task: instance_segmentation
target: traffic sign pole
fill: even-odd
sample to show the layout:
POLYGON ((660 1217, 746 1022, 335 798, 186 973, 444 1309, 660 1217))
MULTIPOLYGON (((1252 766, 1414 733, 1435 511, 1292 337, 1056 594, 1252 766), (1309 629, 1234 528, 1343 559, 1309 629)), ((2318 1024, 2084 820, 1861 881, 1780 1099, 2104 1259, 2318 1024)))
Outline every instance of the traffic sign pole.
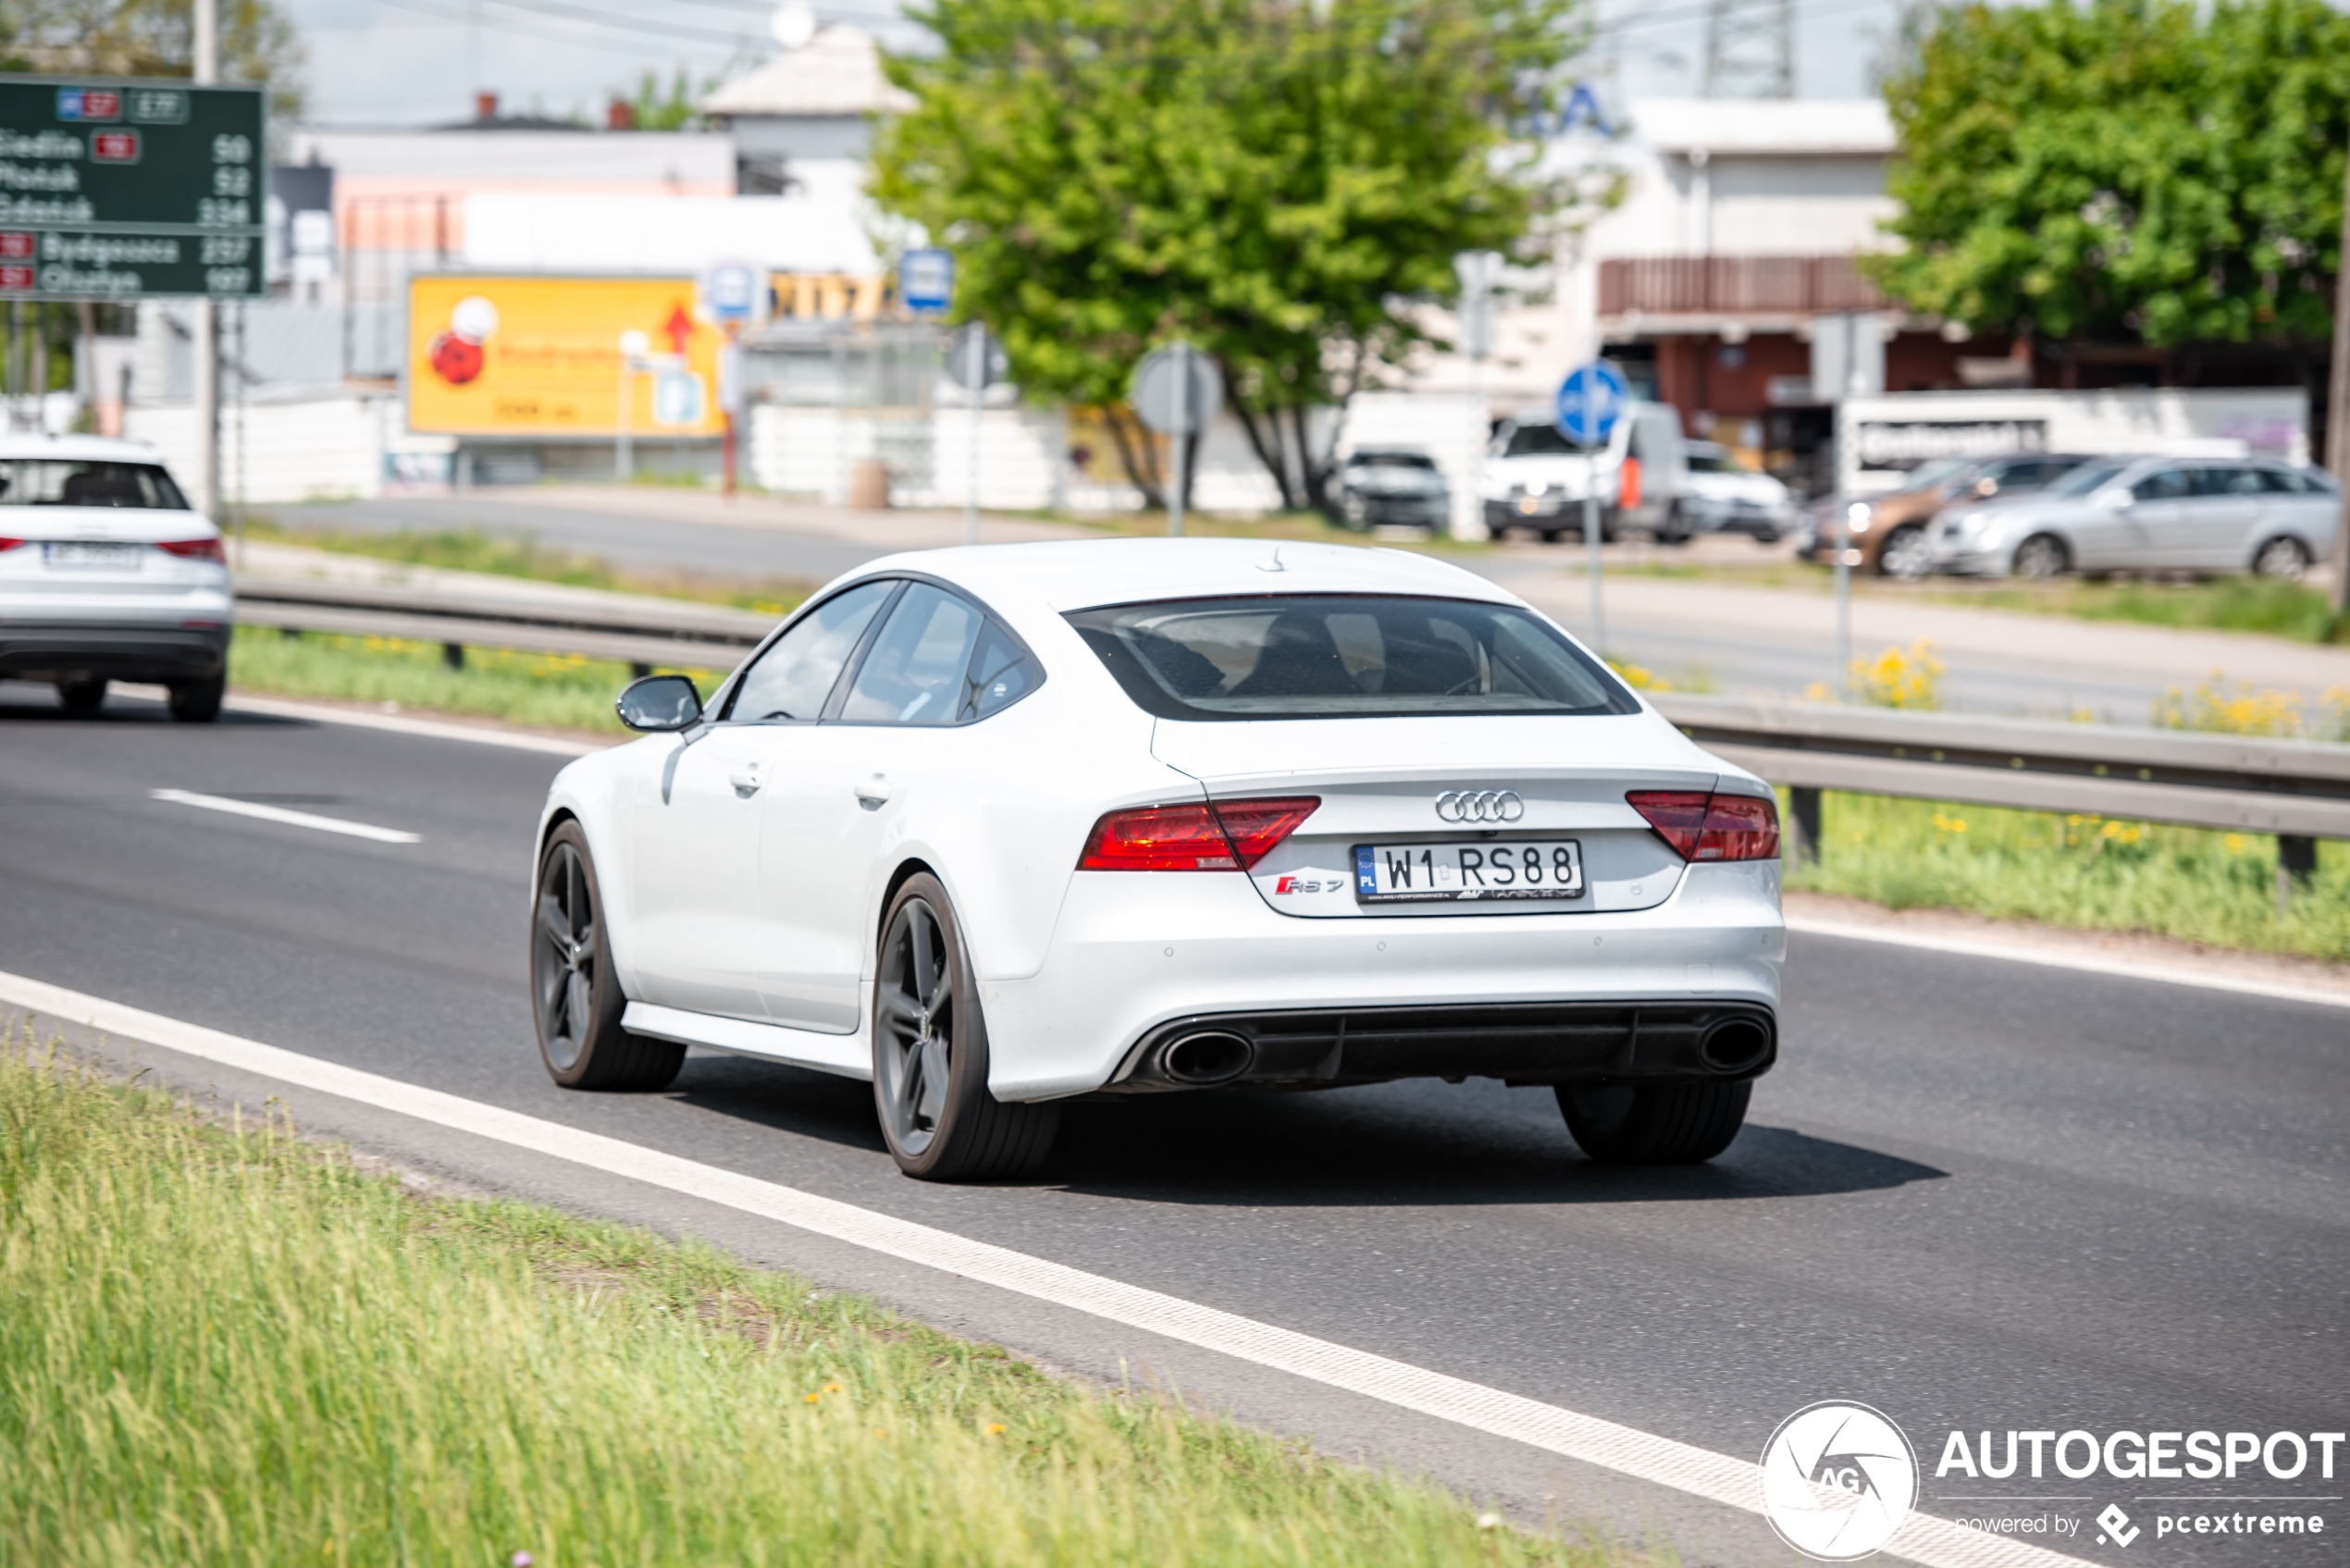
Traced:
MULTIPOLYGON (((217 524, 220 499, 218 398, 219 383, 218 307, 209 296, 197 300, 194 338, 194 414, 197 430, 198 465, 196 482, 199 512, 217 524)), ((192 80, 197 86, 214 84, 218 79, 218 0, 194 0, 192 22, 192 80)))
MULTIPOLYGON (((1592 650, 1604 660, 1605 654, 1602 545, 1598 488, 1599 446, 1587 441, 1585 448, 1587 466, 1583 508, 1589 590, 1592 650)), ((1596 378, 1586 380, 1583 390, 1586 429, 1596 429, 1598 422, 1596 378)))
POLYGON ((964 330, 976 338, 970 349, 966 368, 966 393, 970 407, 968 483, 963 522, 963 543, 968 547, 979 543, 979 518, 980 451, 983 431, 982 414, 989 355, 985 326, 974 323, 964 330))

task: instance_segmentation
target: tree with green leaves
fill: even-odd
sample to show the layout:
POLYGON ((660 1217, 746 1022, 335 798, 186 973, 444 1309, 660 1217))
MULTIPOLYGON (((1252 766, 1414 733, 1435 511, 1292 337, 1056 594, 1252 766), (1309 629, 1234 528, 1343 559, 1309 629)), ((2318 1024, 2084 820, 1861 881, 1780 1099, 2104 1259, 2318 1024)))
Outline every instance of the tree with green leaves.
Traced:
POLYGON ((1538 144, 1521 127, 1584 40, 1581 0, 932 0, 910 14, 940 40, 936 54, 891 58, 888 71, 920 104, 880 133, 872 190, 882 206, 956 251, 958 316, 985 321, 1005 339, 1018 380, 1033 392, 1104 409, 1128 474, 1155 503, 1160 498, 1154 451, 1122 404, 1133 365, 1148 349, 1181 337, 1218 360, 1249 439, 1291 507, 1325 505, 1335 429, 1310 440, 1312 411, 1342 405, 1429 340, 1423 307, 1455 296, 1454 257, 1469 250, 1537 253, 1545 224, 1571 204, 1567 189, 1538 173, 1538 144))
POLYGON ((2329 334, 2340 253, 2345 142, 2350 142, 2350 18, 2320 0, 2220 0, 2206 8, 2186 0, 2054 0, 2040 7, 1971 4, 1942 10, 1916 31, 1885 88, 1901 151, 1888 184, 1901 209, 1888 228, 1907 247, 1870 264, 1886 291, 1912 307, 1970 325, 2078 342, 2320 344, 2329 334))
POLYGON ((686 66, 680 63, 665 93, 655 71, 644 69, 633 93, 614 89, 611 97, 628 105, 634 129, 650 131, 691 130, 703 129, 705 123, 699 107, 699 101, 714 90, 718 82, 713 79, 705 79, 697 86, 692 80, 686 66))
MULTIPOLYGON (((192 69, 192 0, 0 0, 0 52, 7 69, 48 73, 85 73, 135 77, 186 77, 192 69)), ((220 0, 221 80, 267 86, 271 117, 285 121, 298 117, 303 106, 304 51, 291 20, 270 0, 220 0)))

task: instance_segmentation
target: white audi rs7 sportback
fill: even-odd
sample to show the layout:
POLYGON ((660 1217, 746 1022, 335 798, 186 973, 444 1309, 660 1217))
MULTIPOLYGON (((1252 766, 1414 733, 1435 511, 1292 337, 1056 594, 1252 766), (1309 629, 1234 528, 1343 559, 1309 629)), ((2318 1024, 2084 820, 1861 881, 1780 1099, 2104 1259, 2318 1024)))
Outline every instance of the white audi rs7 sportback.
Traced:
POLYGON ((618 705, 643 739, 570 763, 553 783, 540 828, 530 945, 538 1038, 555 1080, 577 1088, 652 1090, 671 1081, 690 1044, 871 1080, 887 1147, 908 1174, 947 1180, 1021 1174, 1045 1158, 1064 1102, 1077 1095, 1316 1088, 1472 1074, 1554 1089, 1574 1139, 1599 1161, 1698 1162, 1721 1153, 1741 1126, 1752 1080, 1775 1062, 1783 946, 1777 812, 1769 785, 1697 747, 1569 636, 1506 591, 1453 566, 1404 551, 1221 540, 1107 540, 942 550, 886 558, 825 587, 704 700, 683 676, 638 680, 618 705))

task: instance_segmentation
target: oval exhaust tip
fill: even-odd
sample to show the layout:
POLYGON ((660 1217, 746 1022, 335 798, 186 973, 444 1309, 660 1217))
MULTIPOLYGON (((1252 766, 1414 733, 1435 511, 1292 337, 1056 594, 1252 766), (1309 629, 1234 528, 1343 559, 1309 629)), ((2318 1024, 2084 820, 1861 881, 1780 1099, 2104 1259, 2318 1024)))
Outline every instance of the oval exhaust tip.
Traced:
POLYGON ((1741 1072, 1757 1065, 1768 1055, 1771 1045, 1769 1034, 1757 1021, 1746 1019, 1733 1019, 1718 1023, 1705 1034, 1699 1047, 1700 1057, 1708 1067, 1722 1072, 1741 1072))
POLYGON ((1169 1080, 1188 1086, 1207 1087, 1230 1081, 1243 1075, 1254 1061, 1254 1045, 1239 1034, 1219 1031, 1206 1031, 1182 1036, 1166 1046, 1160 1054, 1160 1067, 1169 1080))

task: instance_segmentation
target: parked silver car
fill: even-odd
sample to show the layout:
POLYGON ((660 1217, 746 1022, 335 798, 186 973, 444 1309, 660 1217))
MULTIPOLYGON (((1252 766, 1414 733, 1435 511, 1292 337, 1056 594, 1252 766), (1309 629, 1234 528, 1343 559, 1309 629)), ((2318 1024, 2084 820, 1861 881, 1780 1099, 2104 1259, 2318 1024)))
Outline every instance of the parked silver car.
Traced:
POLYGON ((1933 560, 1936 570, 1970 575, 2049 577, 2068 572, 2172 571, 2216 574, 2249 571, 2264 576, 2295 579, 2333 549, 2342 502, 2334 479, 2322 472, 2260 459, 2185 459, 2121 455, 2088 461, 2038 493, 2011 500, 1944 509, 1936 522, 1933 560))
POLYGON ((1383 525, 1416 525, 1436 532, 1447 528, 1452 512, 1449 487, 1433 459, 1422 451, 1405 449, 1364 449, 1350 454, 1341 468, 1338 487, 1340 510, 1347 524, 1359 529, 1383 525))

